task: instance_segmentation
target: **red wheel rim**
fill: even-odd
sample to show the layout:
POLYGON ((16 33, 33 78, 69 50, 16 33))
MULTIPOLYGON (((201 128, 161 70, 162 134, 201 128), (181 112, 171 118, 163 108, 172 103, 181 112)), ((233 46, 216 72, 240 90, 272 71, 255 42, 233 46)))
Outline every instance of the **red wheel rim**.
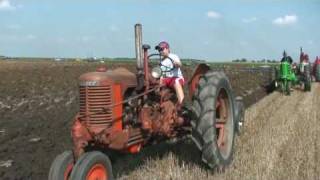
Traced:
POLYGON ((64 172, 64 177, 63 175, 64 179, 64 180, 68 180, 71 174, 72 168, 73 170, 73 165, 75 164, 71 163, 69 164, 68 164, 64 172))
POLYGON ((87 175, 86 180, 106 180, 108 179, 107 172, 107 171, 104 165, 100 164, 95 164, 89 171, 87 175))
MULTIPOLYGON (((217 97, 216 106, 216 119, 215 123, 217 144, 218 148, 220 152, 223 157, 227 157, 231 150, 231 146, 232 140, 229 138, 233 138, 228 135, 228 131, 232 131, 229 126, 231 122, 230 121, 230 117, 229 115, 231 111, 230 112, 229 100, 228 96, 225 90, 224 89, 220 89, 220 90, 217 97)), ((232 125, 231 128, 233 127, 232 125)))

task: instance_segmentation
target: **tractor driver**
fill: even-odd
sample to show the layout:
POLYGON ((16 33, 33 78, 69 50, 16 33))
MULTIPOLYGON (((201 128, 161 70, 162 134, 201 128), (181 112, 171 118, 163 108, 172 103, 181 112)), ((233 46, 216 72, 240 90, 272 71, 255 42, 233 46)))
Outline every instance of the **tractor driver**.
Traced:
POLYGON ((293 62, 293 58, 292 60, 291 56, 287 56, 287 54, 284 50, 283 54, 283 58, 282 56, 281 62, 285 62, 286 61, 290 64, 294 63, 293 62))
POLYGON ((176 55, 170 52, 170 48, 168 43, 164 41, 162 41, 154 48, 159 51, 159 52, 163 58, 161 60, 160 66, 163 72, 161 77, 160 80, 160 84, 169 87, 174 88, 176 92, 178 100, 178 109, 180 109, 184 98, 183 86, 184 84, 184 78, 182 74, 182 72, 180 68, 182 64, 179 57, 176 55))

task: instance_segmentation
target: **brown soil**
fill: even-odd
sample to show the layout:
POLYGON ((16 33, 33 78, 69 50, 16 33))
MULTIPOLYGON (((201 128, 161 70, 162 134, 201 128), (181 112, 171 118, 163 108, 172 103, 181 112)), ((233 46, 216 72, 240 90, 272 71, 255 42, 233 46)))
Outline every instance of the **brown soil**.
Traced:
MULTIPOLYGON (((0 61, 0 179, 7 180, 17 179, 30 180, 40 180, 47 179, 48 172, 53 159, 60 153, 72 147, 70 132, 71 121, 78 110, 78 92, 77 79, 80 74, 94 70, 99 64, 92 63, 35 61, 31 62, 0 61)), ((263 156, 272 167, 279 163, 286 167, 285 160, 278 161, 274 156, 284 147, 291 150, 295 147, 285 147, 293 142, 297 146, 303 148, 304 143, 292 138, 312 136, 299 127, 296 123, 301 122, 302 114, 297 117, 293 124, 287 123, 285 128, 289 128, 300 131, 299 136, 293 136, 285 129, 278 132, 274 127, 275 134, 274 139, 282 133, 289 133, 274 143, 270 142, 269 128, 281 124, 284 120, 276 119, 274 123, 269 119, 263 120, 267 117, 271 119, 270 111, 266 114, 264 108, 271 108, 280 114, 279 105, 270 106, 257 104, 256 111, 252 110, 253 107, 247 111, 248 130, 240 139, 240 143, 237 147, 235 162, 230 169, 237 177, 246 170, 244 164, 248 168, 255 163, 246 164, 251 161, 258 163, 263 156), (251 156, 245 157, 254 151, 261 154, 260 150, 267 151, 253 160, 251 156), (264 139, 252 139, 254 132, 265 136, 259 137, 264 139), (268 151, 263 149, 264 145, 274 145, 276 149, 268 147, 268 151), (259 147, 254 148, 251 146, 260 142, 259 147), (268 140, 265 144, 260 140, 268 140), (251 111, 260 112, 255 114, 251 111)), ((114 172, 119 179, 141 178, 143 174, 147 174, 146 179, 153 179, 160 176, 159 180, 171 176, 166 169, 174 168, 174 171, 184 170, 176 173, 172 178, 176 180, 179 174, 190 173, 189 164, 193 161, 196 165, 191 166, 196 170, 196 174, 203 173, 200 177, 211 177, 210 171, 205 169, 195 154, 191 158, 189 153, 198 154, 193 144, 187 140, 176 143, 168 142, 147 148, 137 155, 123 155, 114 160, 114 172), (161 178, 161 173, 167 175, 161 178), (185 149, 189 149, 186 156, 185 149), (160 174, 154 174, 155 170, 160 174), (157 167, 162 169, 158 172, 157 167)), ((261 72, 244 70, 238 71, 239 66, 225 70, 233 86, 236 95, 244 96, 244 100, 247 107, 255 103, 267 94, 265 87, 270 81, 270 77, 261 72)), ((273 96, 279 96, 280 102, 284 102, 294 112, 293 108, 283 98, 288 98, 273 94, 262 101, 270 101, 269 105, 279 98, 273 96)), ((300 164, 308 166, 313 153, 306 151, 306 153, 301 152, 297 158, 303 155, 309 159, 298 159, 300 164)), ((134 64, 118 63, 114 64, 110 63, 106 66, 111 69, 120 66, 134 70, 134 64)), ((266 175, 273 176, 274 171, 267 171, 263 172, 259 170, 256 175, 248 177, 261 177, 266 175)), ((304 95, 298 92, 291 97, 304 102, 304 95)), ((189 76, 192 66, 184 68, 184 74, 189 76)), ((290 159, 285 149, 281 157, 290 159)), ((319 107, 319 99, 311 101, 319 107)), ((316 148, 318 144, 308 144, 310 148, 316 148)), ((307 128, 312 128, 312 124, 308 125, 299 123, 307 128)), ((315 122, 311 115, 307 122, 315 122)), ((296 177, 302 177, 308 171, 301 171, 302 175, 296 177)), ((314 92, 309 94, 309 99, 313 98, 314 92)), ((278 168, 278 173, 285 169, 278 168)), ((225 176, 232 177, 226 172, 225 176)))

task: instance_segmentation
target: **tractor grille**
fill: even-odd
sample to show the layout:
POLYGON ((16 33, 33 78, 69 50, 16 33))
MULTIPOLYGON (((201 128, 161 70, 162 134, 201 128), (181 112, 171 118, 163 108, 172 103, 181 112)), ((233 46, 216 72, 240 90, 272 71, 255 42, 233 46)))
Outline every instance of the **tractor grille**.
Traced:
POLYGON ((112 103, 112 93, 111 86, 80 86, 80 118, 86 122, 88 126, 110 127, 112 123, 112 109, 105 109, 106 106, 110 106, 112 103))

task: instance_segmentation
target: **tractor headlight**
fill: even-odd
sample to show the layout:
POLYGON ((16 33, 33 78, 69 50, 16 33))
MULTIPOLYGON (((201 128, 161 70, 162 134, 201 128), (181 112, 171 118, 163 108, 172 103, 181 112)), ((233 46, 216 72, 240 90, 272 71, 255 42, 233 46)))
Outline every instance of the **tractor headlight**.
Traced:
POLYGON ((162 73, 162 71, 160 67, 155 67, 153 68, 151 74, 152 72, 152 77, 157 79, 160 78, 160 77, 162 73))

